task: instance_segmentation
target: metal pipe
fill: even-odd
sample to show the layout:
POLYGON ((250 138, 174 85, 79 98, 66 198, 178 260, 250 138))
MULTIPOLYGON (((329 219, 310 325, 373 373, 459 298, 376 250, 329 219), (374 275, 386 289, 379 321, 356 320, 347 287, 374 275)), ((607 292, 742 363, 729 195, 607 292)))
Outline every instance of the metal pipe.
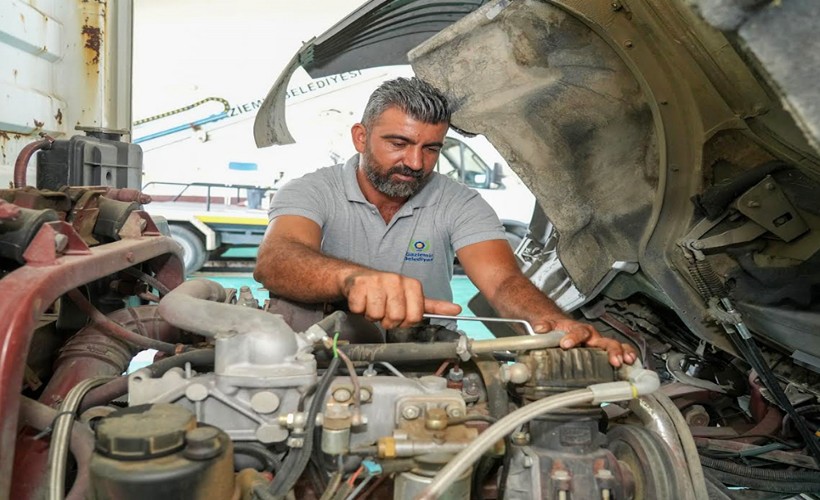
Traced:
POLYGON ((25 146, 20 152, 16 160, 14 168, 13 180, 15 188, 21 188, 26 187, 27 166, 33 154, 37 151, 50 149, 53 144, 54 139, 46 134, 42 134, 42 139, 31 143, 25 146))
POLYGON ((49 481, 48 496, 49 500, 63 500, 66 468, 66 462, 70 439, 76 410, 85 394, 91 389, 108 381, 112 377, 94 377, 81 382, 70 391, 60 407, 60 411, 55 418, 49 451, 49 481))
POLYGON ((497 351, 516 351, 554 348, 559 346, 560 339, 565 335, 565 332, 559 331, 553 331, 543 334, 536 334, 528 336, 519 336, 477 340, 471 340, 469 350, 473 354, 491 353, 497 351))

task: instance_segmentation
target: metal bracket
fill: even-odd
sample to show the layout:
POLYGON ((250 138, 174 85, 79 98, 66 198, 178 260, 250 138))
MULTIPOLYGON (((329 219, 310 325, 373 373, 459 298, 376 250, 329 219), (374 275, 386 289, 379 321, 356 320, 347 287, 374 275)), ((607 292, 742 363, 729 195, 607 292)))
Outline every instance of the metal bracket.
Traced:
POLYGON ((786 242, 792 241, 809 230, 808 226, 771 175, 770 175, 737 198, 736 207, 738 211, 761 226, 786 242))

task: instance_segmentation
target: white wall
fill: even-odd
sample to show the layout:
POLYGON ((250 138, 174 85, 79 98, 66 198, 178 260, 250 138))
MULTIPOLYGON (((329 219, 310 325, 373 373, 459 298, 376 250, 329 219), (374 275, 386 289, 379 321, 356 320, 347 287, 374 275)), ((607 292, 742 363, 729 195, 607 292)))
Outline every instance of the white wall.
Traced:
POLYGON ((166 111, 208 96, 219 96, 234 102, 265 95, 276 78, 303 41, 323 32, 362 4, 364 0, 136 0, 134 16, 134 80, 133 115, 135 120, 166 111))

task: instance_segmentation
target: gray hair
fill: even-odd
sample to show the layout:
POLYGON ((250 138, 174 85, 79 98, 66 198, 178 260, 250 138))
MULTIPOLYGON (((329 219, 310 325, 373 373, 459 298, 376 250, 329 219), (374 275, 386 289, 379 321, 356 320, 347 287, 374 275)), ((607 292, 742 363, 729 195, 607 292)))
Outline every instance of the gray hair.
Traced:
POLYGON ((415 119, 424 123, 437 124, 450 121, 451 111, 447 98, 437 89, 431 85, 415 77, 409 78, 399 78, 382 83, 371 95, 365 108, 361 122, 366 128, 370 127, 384 111, 391 107, 397 107, 415 119))

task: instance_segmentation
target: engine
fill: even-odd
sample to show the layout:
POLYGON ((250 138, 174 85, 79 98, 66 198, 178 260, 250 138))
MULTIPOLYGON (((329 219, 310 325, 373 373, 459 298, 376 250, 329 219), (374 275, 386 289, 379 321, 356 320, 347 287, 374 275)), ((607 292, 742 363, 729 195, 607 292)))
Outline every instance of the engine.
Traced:
MULTIPOLYGON (((684 360, 671 358, 656 372, 637 363, 614 371, 603 351, 581 348, 565 351, 557 347, 562 332, 475 340, 451 331, 388 332, 386 343, 358 343, 342 312, 333 313, 301 331, 254 299, 247 290, 233 291, 207 279, 185 281, 180 248, 142 207, 150 199, 130 187, 127 175, 115 186, 66 187, 66 165, 52 155, 42 155, 45 170, 39 187, 18 186, 0 192, 0 255, 3 259, 0 368, 4 383, 0 388, 0 497, 205 499, 262 498, 528 499, 533 498, 706 498, 708 486, 699 455, 716 443, 693 439, 692 429, 728 429, 732 423, 717 407, 731 387, 708 383, 684 360), (154 363, 123 376, 131 358, 144 349, 156 349, 154 363), (668 384, 660 390, 659 372, 690 384, 668 384)), ((80 166, 110 153, 111 159, 96 162, 113 171, 77 181, 87 185, 128 172, 131 154, 114 138, 92 137, 70 143, 80 166)), ((759 424, 780 416, 757 390, 750 401, 759 424)), ((811 469, 810 457, 781 450, 778 459, 811 469)), ((814 478, 801 476, 799 486, 815 487, 814 478)))

